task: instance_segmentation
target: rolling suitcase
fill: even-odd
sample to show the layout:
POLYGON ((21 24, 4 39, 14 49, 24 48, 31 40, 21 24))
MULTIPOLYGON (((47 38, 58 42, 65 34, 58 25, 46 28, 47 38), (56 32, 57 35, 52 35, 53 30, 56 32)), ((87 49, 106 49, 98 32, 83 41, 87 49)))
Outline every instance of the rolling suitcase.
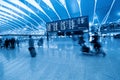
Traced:
POLYGON ((82 52, 84 52, 89 53, 90 49, 90 48, 85 45, 83 45, 82 48, 82 52))
POLYGON ((29 49, 31 57, 36 57, 36 52, 34 47, 29 47, 29 49))

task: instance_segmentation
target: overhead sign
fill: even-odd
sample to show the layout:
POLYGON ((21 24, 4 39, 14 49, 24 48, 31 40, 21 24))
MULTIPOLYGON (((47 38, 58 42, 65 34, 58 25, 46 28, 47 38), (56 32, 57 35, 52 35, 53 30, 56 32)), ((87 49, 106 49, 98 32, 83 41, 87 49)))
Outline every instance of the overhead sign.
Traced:
POLYGON ((52 32, 65 31, 75 31, 84 30, 88 30, 89 26, 88 16, 83 16, 81 17, 71 18, 69 19, 61 20, 50 22, 49 22, 46 24, 47 32, 52 32))

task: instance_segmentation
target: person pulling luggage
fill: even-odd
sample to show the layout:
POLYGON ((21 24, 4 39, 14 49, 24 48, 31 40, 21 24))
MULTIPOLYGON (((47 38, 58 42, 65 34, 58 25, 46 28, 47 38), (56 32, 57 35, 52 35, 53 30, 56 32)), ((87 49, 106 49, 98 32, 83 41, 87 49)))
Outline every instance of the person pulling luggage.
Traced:
POLYGON ((95 51, 95 55, 102 54, 104 55, 102 56, 106 56, 105 52, 101 49, 102 47, 100 42, 99 41, 99 36, 96 32, 93 37, 92 35, 93 39, 91 42, 93 45, 93 47, 95 51))
POLYGON ((31 57, 36 57, 36 53, 34 45, 34 41, 31 35, 29 37, 29 48, 28 49, 31 55, 31 57))

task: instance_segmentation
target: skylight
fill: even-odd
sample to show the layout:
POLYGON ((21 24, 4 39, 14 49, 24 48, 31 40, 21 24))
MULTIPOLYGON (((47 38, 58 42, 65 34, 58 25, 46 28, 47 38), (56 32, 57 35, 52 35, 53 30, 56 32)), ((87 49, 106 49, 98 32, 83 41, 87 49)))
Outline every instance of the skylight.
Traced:
POLYGON ((51 0, 41 0, 45 3, 55 12, 59 19, 62 19, 60 17, 54 8, 50 1, 51 0))

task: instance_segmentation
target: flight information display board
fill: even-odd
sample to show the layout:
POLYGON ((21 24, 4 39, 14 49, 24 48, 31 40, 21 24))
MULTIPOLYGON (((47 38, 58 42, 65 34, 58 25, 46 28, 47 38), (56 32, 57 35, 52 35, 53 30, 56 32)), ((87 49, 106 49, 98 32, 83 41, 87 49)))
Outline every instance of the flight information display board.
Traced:
POLYGON ((72 30, 76 31, 83 30, 88 30, 89 26, 88 16, 81 16, 83 17, 70 18, 71 19, 60 20, 52 22, 48 22, 46 25, 47 30, 48 32, 52 32, 65 31, 74 31, 72 30))

